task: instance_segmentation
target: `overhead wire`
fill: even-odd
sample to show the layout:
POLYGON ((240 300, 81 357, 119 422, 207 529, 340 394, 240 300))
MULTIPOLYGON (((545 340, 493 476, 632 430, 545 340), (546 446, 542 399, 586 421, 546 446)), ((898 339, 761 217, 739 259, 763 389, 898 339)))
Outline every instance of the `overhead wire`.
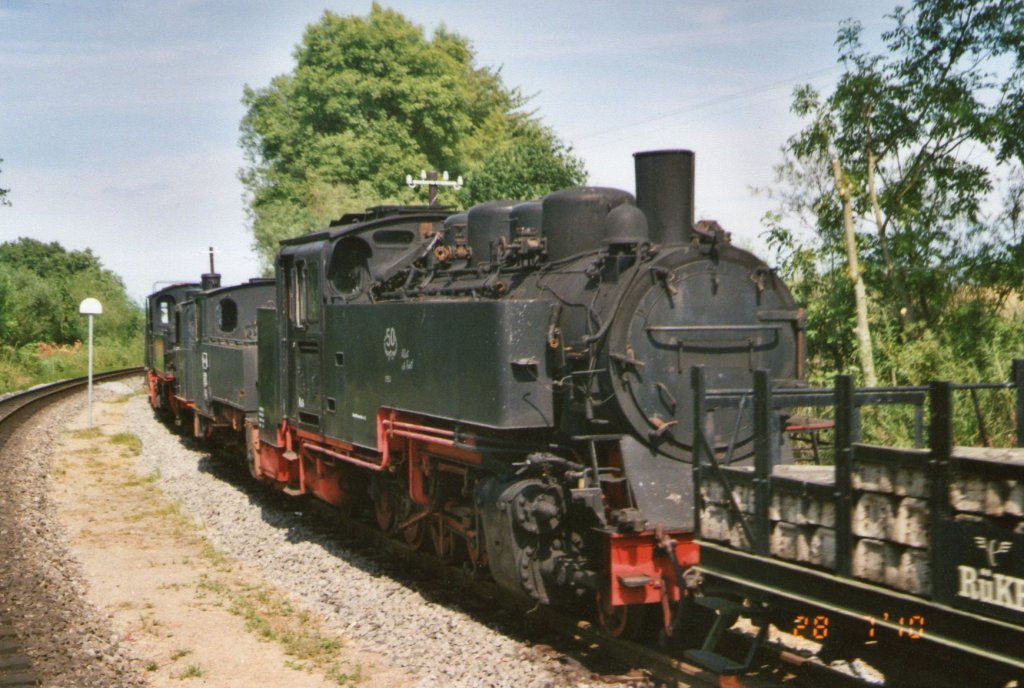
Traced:
POLYGON ((657 114, 629 123, 621 123, 589 132, 571 138, 576 143, 590 139, 598 138, 610 133, 622 134, 623 131, 698 110, 762 94, 790 84, 819 77, 838 70, 842 69, 842 65, 837 64, 829 67, 792 76, 769 84, 730 93, 704 100, 657 114))

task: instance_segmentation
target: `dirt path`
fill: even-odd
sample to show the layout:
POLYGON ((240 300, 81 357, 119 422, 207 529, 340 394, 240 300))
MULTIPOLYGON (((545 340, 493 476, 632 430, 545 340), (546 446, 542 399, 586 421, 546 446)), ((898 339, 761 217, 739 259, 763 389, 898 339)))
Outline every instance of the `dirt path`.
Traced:
POLYGON ((131 392, 94 404, 94 428, 88 430, 85 408, 68 430, 54 458, 51 476, 53 498, 70 539, 69 546, 82 565, 88 585, 87 599, 109 616, 119 640, 130 646, 151 686, 274 686, 299 688, 329 686, 389 686, 403 683, 401 676, 344 647, 341 640, 323 632, 321 623, 293 605, 288 598, 242 564, 224 557, 206 542, 197 526, 181 514, 153 484, 157 476, 139 476, 134 463, 141 447, 138 439, 123 427, 124 408, 131 392))

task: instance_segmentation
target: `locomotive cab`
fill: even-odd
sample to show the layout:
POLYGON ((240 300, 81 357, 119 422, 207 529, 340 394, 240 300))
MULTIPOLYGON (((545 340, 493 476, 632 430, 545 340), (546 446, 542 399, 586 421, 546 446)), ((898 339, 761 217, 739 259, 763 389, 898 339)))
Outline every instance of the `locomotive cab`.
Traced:
POLYGON ((181 326, 177 305, 187 299, 189 294, 199 289, 200 285, 196 283, 176 283, 148 295, 146 304, 145 363, 150 402, 154 409, 166 408, 172 404, 175 391, 176 372, 175 353, 180 338, 181 326))
POLYGON ((256 278, 238 285, 222 287, 218 281, 208 281, 205 290, 193 293, 190 299, 179 305, 182 335, 178 351, 178 366, 180 381, 178 392, 179 401, 192 410, 194 436, 209 436, 219 429, 241 432, 247 415, 254 415, 258 405, 256 382, 257 308, 274 305, 275 289, 273 280, 256 278))

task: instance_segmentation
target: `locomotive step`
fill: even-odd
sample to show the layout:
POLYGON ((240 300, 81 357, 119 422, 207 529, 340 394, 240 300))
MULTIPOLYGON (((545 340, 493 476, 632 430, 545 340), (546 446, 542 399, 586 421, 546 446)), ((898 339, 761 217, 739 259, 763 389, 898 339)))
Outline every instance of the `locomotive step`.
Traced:
POLYGON ((716 618, 700 650, 686 650, 683 656, 692 663, 720 675, 727 675, 740 673, 749 669, 766 635, 769 624, 764 620, 766 609, 749 607, 730 599, 719 597, 710 596, 696 598, 695 602, 699 605, 716 611, 716 618), (721 639, 740 616, 750 618, 754 625, 759 626, 757 635, 751 640, 751 645, 744 660, 736 660, 720 654, 715 651, 721 639))
POLYGON ((725 630, 725 626, 718 623, 724 618, 719 617, 709 634, 701 649, 684 650, 684 658, 691 663, 720 675, 732 675, 748 671, 754 665, 754 660, 766 637, 769 624, 765 623, 760 626, 756 635, 751 639, 749 648, 746 655, 741 661, 719 654, 715 650, 725 630))

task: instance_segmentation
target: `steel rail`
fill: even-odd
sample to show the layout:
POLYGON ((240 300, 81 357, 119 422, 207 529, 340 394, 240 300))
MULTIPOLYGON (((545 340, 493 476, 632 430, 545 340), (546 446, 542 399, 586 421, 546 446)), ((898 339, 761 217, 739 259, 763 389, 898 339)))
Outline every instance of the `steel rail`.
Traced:
MULTIPOLYGON (((384 558, 425 575, 447 589, 454 587, 491 607, 497 606, 567 640, 567 645, 587 649, 579 651, 589 657, 613 658, 616 665, 627 668, 631 675, 603 675, 601 679, 610 684, 652 683, 661 686, 701 688, 728 685, 768 688, 797 685, 820 685, 825 681, 835 688, 863 688, 864 682, 814 664, 786 649, 777 651, 770 647, 764 649, 788 680, 781 681, 772 676, 742 676, 731 682, 717 675, 689 664, 654 647, 626 640, 610 638, 599 632, 595 625, 570 612, 540 605, 524 596, 511 595, 492 581, 480 579, 478 575, 457 565, 445 562, 433 555, 410 547, 399 538, 390 537, 372 525, 357 518, 342 514, 328 504, 307 496, 302 498, 303 511, 309 511, 331 530, 340 535, 343 547, 369 550, 376 557, 384 558), (635 671, 641 671, 647 680, 637 678, 635 671)), ((218 475, 222 479, 241 489, 261 489, 272 495, 279 494, 268 486, 252 484, 247 471, 240 470, 238 476, 218 475)), ((422 518, 429 518, 430 512, 423 512, 422 518)))
MULTIPOLYGON (((483 580, 464 568, 445 562, 428 552, 411 548, 405 543, 358 519, 342 516, 345 539, 352 545, 363 547, 425 574, 431 579, 444 582, 446 586, 454 583, 461 591, 518 615, 527 615, 540 627, 566 638, 574 639, 575 644, 599 649, 604 656, 613 658, 618 664, 643 671, 656 685, 683 688, 712 688, 720 685, 718 676, 683 662, 646 645, 605 636, 591 623, 558 609, 541 605, 526 597, 513 595, 489 580, 483 580)), ((327 504, 312 500, 305 505, 327 522, 338 523, 339 513, 327 504)), ((605 682, 629 684, 637 681, 636 677, 604 676, 605 682)))
MULTIPOLYGON (((26 409, 52 402, 77 391, 86 386, 88 382, 88 376, 82 376, 40 385, 24 390, 11 393, 0 397, 0 425, 4 425, 6 420, 11 417, 17 417, 20 412, 26 409)), ((145 371, 142 367, 136 367, 94 374, 93 382, 103 382, 141 374, 145 371)), ((0 447, 4 436, 0 435, 0 447)))

